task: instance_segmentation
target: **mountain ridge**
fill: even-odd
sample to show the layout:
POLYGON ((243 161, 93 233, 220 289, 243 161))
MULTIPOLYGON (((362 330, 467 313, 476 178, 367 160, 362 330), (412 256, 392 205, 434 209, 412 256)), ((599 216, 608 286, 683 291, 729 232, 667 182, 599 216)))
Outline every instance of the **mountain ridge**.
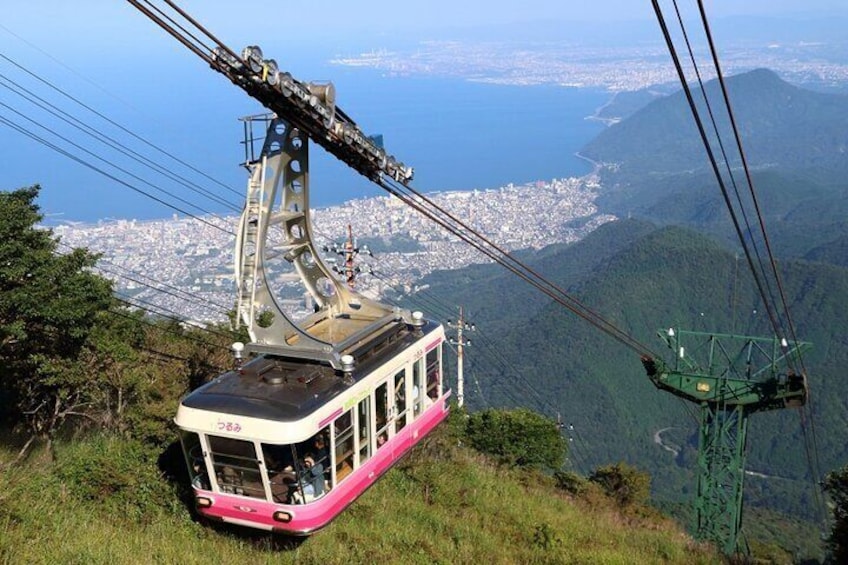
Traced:
MULTIPOLYGON (((827 170, 829 179, 848 170, 846 155, 848 148, 848 96, 811 91, 789 84, 768 69, 758 69, 726 78, 726 85, 749 164, 754 169, 773 168, 815 175, 818 169, 827 170)), ((619 165, 612 178, 629 180, 634 175, 657 175, 707 170, 708 162, 683 92, 679 91, 651 102, 625 119, 607 128, 581 149, 581 153, 594 161, 619 165)), ((709 119, 704 100, 704 93, 709 100, 729 156, 731 166, 739 166, 740 159, 732 141, 729 119, 725 111, 718 81, 713 79, 700 88, 693 89, 692 94, 703 120, 709 119)), ((710 123, 705 121, 704 126, 717 154, 721 159, 710 123)))

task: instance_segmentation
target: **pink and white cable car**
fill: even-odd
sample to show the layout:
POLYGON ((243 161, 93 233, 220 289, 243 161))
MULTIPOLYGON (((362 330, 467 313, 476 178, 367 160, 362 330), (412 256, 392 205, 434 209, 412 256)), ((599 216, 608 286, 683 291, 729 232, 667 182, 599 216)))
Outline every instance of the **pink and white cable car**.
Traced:
MULTIPOLYGON (((312 240, 308 201, 308 136, 275 116, 247 118, 246 131, 259 121, 268 127, 264 136, 249 135, 249 140, 261 139, 264 147, 256 159, 250 150, 246 165, 251 175, 236 242, 235 273, 239 289, 237 310, 252 339, 245 348, 258 356, 192 392, 181 401, 176 417, 199 513, 209 519, 305 536, 325 526, 447 416, 449 391, 444 390, 442 367, 443 327, 409 311, 392 308, 362 296, 333 276, 321 259, 312 240), (292 278, 284 276, 285 269, 294 270, 306 288, 313 311, 295 322, 295 315, 285 310, 277 291, 292 278)), ((233 344, 238 358, 244 345, 233 344)))
POLYGON ((359 367, 350 374, 355 384, 345 385, 343 376, 327 365, 264 355, 246 364, 241 370, 226 373, 185 397, 176 416, 188 462, 198 511, 208 518, 254 527, 302 535, 311 533, 327 524, 387 471, 395 462, 448 415, 447 396, 442 387, 441 354, 444 337, 442 326, 427 322, 421 328, 398 326, 389 338, 361 352, 359 367))

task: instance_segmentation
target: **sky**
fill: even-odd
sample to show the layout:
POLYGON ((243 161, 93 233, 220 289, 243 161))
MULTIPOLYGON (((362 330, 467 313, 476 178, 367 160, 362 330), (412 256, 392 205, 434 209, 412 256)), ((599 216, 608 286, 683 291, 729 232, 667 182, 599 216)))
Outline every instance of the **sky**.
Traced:
MULTIPOLYGON (((70 110, 73 106, 43 83, 43 79, 157 145, 241 192, 245 177, 232 150, 241 130, 233 117, 262 110, 126 2, 113 0, 32 0, 4 13, 0 26, 0 77, 70 110)), ((297 77, 316 78, 317 54, 350 54, 399 42, 438 37, 513 37, 532 38, 535 29, 574 38, 582 28, 610 26, 618 30, 641 29, 649 37, 659 39, 650 2, 629 0, 596 0, 592 2, 564 2, 560 0, 527 0, 495 3, 490 0, 403 2, 395 0, 329 1, 314 5, 277 0, 184 0, 178 4, 231 47, 259 44, 297 77)), ((0 191, 38 183, 43 185, 42 208, 46 214, 62 214, 87 201, 100 217, 108 215, 116 183, 0 123, 0 191)), ((708 13, 717 18, 748 16, 783 17, 848 16, 848 3, 843 0, 748 0, 744 2, 725 0, 706 3, 708 13)), ((116 203, 115 214, 123 217, 150 203, 123 186, 120 209, 116 203)), ((38 131, 7 106, 0 106, 0 115, 38 131)), ((0 88, 0 103, 22 108, 8 89, 0 88)), ((55 133, 40 131, 40 137, 60 144, 55 133)), ((123 141, 129 135, 110 126, 112 136, 123 141)), ((168 217, 173 211, 162 207, 160 217, 168 217)), ((95 157, 85 157, 100 168, 95 157)))

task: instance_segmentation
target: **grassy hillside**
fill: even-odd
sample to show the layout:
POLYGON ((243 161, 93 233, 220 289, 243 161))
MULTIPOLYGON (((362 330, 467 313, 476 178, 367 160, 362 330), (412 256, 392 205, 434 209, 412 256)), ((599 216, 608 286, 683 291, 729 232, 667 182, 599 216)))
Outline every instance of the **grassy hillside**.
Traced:
MULTIPOLYGON (((132 492, 92 490, 91 485, 126 484, 125 478, 116 481, 108 467, 90 471, 86 478, 74 476, 82 453, 107 452, 115 455, 128 452, 113 439, 80 441, 58 445, 55 463, 35 457, 24 466, 0 472, 0 563, 239 563, 508 563, 719 563, 716 553, 693 542, 673 522, 648 509, 624 512, 598 493, 579 499, 557 489, 553 479, 537 472, 500 468, 484 457, 458 445, 447 426, 443 427, 364 495, 328 528, 305 540, 293 540, 236 528, 205 525, 195 522, 170 485, 159 479, 153 461, 139 461, 132 472, 145 477, 132 484, 132 492)), ((11 452, 1 451, 0 462, 10 460, 11 452)))

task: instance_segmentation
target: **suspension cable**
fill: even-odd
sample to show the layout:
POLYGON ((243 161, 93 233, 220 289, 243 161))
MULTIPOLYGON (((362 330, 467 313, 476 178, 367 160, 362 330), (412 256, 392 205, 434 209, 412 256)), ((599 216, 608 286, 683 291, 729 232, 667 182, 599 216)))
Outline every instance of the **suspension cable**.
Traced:
MULTIPOLYGON (((46 79, 1 53, 0 57, 41 83, 115 127, 163 155, 225 189, 235 195, 242 196, 241 192, 234 189, 164 149, 117 122, 78 98, 73 96, 46 79)), ((48 57, 52 58, 48 53, 48 57)), ((64 66, 61 62, 57 61, 64 66)))
MULTIPOLYGON (((698 111, 694 103, 673 43, 657 0, 652 0, 656 15, 677 71, 711 164, 732 218, 759 292, 767 311, 775 334, 782 337, 787 335, 782 323, 785 318, 789 337, 797 344, 797 335, 790 314, 784 288, 768 236, 739 132, 708 20, 702 0, 697 0, 702 24, 708 43, 723 99, 754 207, 769 263, 771 273, 775 281, 780 299, 780 303, 776 300, 767 275, 767 270, 754 240, 752 246, 756 252, 760 270, 756 270, 737 220, 709 143, 704 132, 698 111), (768 289, 765 293, 760 280, 761 275, 768 289), (782 307, 783 317, 777 316, 778 306, 782 307)), ((807 462, 815 481, 820 475, 817 441, 811 416, 809 434, 806 424, 805 409, 812 415, 811 400, 799 412, 807 462)), ((676 0, 672 0, 703 94, 715 129, 715 122, 685 29, 676 0)), ((747 216, 733 176, 730 172, 740 209, 744 217, 748 232, 752 232, 747 216)), ((818 488, 814 488, 814 499, 824 518, 823 523, 827 522, 824 505, 818 488)), ((797 354, 798 371, 805 375, 807 371, 800 350, 797 354)), ((715 132, 729 171, 729 162, 717 128, 715 132)), ((795 371, 795 358, 786 356, 789 369, 795 371)), ((789 345, 781 338, 781 347, 785 352, 789 345)))
POLYGON ((754 264, 751 252, 745 238, 720 170, 694 99, 668 28, 658 0, 651 0, 667 46, 671 56, 694 120, 706 152, 712 169, 718 183, 727 208, 729 212, 738 238, 742 247, 759 293, 762 298, 773 329, 779 334, 779 325, 771 304, 766 295, 761 277, 754 264))
MULTIPOLYGON (((228 235, 236 235, 231 231, 227 230, 203 218, 170 203, 114 175, 84 159, 66 150, 46 139, 34 133, 26 128, 4 116, 0 115, 0 123, 4 124, 18 132, 70 159, 124 186, 169 208, 183 214, 224 233, 228 235)), ((98 159, 103 161, 112 166, 115 166, 98 156, 94 156, 98 159)), ((171 194, 160 188, 159 190, 171 194)), ((77 145, 71 142, 72 145, 77 145)))

